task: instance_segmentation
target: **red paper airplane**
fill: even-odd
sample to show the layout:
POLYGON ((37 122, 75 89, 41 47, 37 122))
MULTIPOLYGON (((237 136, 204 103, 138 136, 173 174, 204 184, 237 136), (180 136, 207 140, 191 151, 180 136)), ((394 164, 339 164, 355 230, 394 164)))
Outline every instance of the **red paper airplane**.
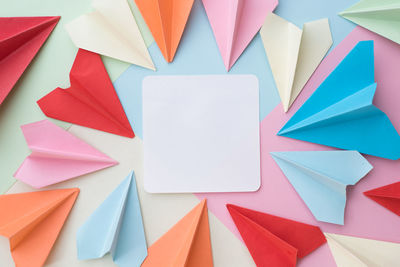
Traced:
POLYGON ((99 55, 83 49, 79 49, 70 73, 70 78, 71 86, 67 89, 57 88, 36 102, 39 106, 46 116, 114 134, 132 138, 135 136, 133 131, 102 61, 99 55))
POLYGON ((400 216, 400 182, 396 182, 396 183, 391 184, 364 192, 364 195, 368 197, 386 208, 399 216, 400 216))
POLYGON ((254 261, 258 267, 268 266, 269 267, 292 267, 296 266, 297 257, 301 258, 307 255, 326 242, 325 236, 318 227, 256 211, 229 204, 226 205, 242 237, 252 256, 254 261))
POLYGON ((2 103, 39 50, 59 21, 60 17, 4 17, 0 19, 0 100, 0 104, 2 103))

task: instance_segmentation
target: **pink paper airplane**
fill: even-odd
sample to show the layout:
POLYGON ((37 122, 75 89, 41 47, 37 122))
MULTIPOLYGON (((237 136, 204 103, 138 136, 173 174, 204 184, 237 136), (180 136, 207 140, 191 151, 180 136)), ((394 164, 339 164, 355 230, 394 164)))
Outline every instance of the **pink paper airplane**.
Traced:
POLYGON ((73 135, 47 120, 43 120, 37 122, 28 124, 21 126, 24 135, 27 143, 32 152, 24 161, 14 175, 15 178, 36 188, 40 188, 67 180, 79 176, 112 166, 117 164, 117 162, 94 148, 73 135))
POLYGON ((257 33, 263 24, 268 13, 273 11, 278 4, 278 0, 202 0, 204 6, 222 57, 225 66, 228 72, 233 65, 257 33))

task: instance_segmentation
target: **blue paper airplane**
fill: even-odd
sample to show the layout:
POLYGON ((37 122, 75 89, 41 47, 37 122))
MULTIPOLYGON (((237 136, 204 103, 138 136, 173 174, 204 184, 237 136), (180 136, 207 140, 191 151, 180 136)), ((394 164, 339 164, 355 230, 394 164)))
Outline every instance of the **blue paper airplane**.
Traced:
POLYGON ((107 198, 94 212, 80 228, 77 234, 77 238, 78 258, 82 260, 100 258, 110 252, 114 261, 119 267, 129 267, 140 266, 147 256, 147 248, 141 213, 140 203, 138 197, 134 172, 132 171, 107 198))
POLYGON ((380 110, 372 104, 376 88, 374 80, 374 68, 373 41, 360 41, 335 69, 316 90, 313 94, 285 125, 279 132, 278 135, 343 149, 356 150, 362 153, 395 160, 400 158, 400 137, 385 113, 380 110))
POLYGON ((344 211, 346 203, 346 186, 355 184, 370 171, 372 167, 367 160, 356 151, 292 151, 290 152, 271 152, 272 156, 292 185, 308 207, 316 219, 320 221, 344 225, 344 211))

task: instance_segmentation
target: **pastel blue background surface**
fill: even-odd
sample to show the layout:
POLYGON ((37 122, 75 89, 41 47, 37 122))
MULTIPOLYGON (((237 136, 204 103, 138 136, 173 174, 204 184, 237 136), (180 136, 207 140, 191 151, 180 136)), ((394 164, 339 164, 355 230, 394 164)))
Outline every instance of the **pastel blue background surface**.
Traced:
POLYGON ((344 213, 346 202, 346 186, 355 184, 371 170, 372 166, 357 151, 291 151, 287 152, 271 152, 272 156, 294 188, 309 208, 317 220, 332 223, 344 225, 344 213))
MULTIPOLYGON (((177 51, 176 57, 172 63, 167 65, 155 42, 148 48, 157 70, 155 72, 132 65, 118 78, 114 85, 123 106, 131 123, 136 135, 142 138, 142 98, 141 85, 144 77, 150 75, 184 75, 227 74, 204 9, 200 0, 196 0, 177 51)), ((309 0, 281 0, 275 12, 301 27, 304 22, 325 17, 329 18, 335 46, 356 26, 336 14, 357 1, 355 0, 337 0, 333 1, 309 0)), ((260 120, 264 119, 280 101, 268 63, 264 48, 259 34, 258 33, 228 74, 253 74, 258 77, 260 88, 260 120)))

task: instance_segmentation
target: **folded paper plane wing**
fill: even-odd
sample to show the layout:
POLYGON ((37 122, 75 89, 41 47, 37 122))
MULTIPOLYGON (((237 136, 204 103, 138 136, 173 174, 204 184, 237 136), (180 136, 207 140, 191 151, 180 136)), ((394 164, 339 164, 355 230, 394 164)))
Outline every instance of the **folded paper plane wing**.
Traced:
POLYGON ((129 6, 126 0, 93 0, 92 4, 94 8, 93 12, 81 16, 66 25, 66 29, 75 45, 80 48, 110 57, 149 69, 155 70, 155 68, 135 19, 132 14, 129 6))
POLYGON ((396 0, 382 0, 378 1, 370 0, 362 0, 339 14, 342 15, 341 16, 367 29, 385 37, 395 42, 400 44, 400 1, 396 0))
POLYGON ((203 200, 193 209, 150 247, 148 251, 148 256, 141 266, 142 267, 176 266, 197 267, 212 267, 213 265, 208 218, 208 214, 206 200, 203 200))
POLYGON ((100 258, 110 252, 114 261, 119 267, 140 266, 147 255, 147 248, 141 213, 140 203, 138 198, 135 177, 132 171, 95 211, 79 229, 77 235, 78 258, 82 260, 100 258))
POLYGON ((70 73, 70 78, 71 86, 67 89, 57 88, 39 100, 37 102, 42 111, 49 117, 111 133, 131 138, 135 136, 116 92, 105 68, 100 56, 87 50, 79 49, 70 73))
POLYGON ((79 193, 79 188, 74 188, 70 189, 64 189, 25 193, 4 195, 0 195, 0 234, 8 238, 10 242, 10 250, 16 266, 21 267, 39 267, 43 266, 72 208, 79 193))
POLYGON ((400 216, 400 182, 396 182, 396 183, 391 184, 364 192, 364 195, 368 197, 384 207, 391 211, 399 216, 400 216))
POLYGON ((160 50, 167 62, 172 62, 176 52, 192 7, 194 0, 135 0, 135 1, 160 50))
POLYGON ((325 234, 331 251, 337 265, 341 267, 370 267, 397 266, 400 261, 400 244, 396 243, 354 237, 328 233, 330 234, 325 234))
POLYGON ((44 120, 21 126, 24 135, 27 143, 32 152, 24 161, 14 175, 15 178, 36 188, 40 188, 92 172, 112 166, 117 164, 117 162, 71 134, 47 120, 44 120))
POLYGON ((296 267, 297 257, 302 258, 306 256, 326 242, 325 238, 319 227, 298 222, 256 211, 244 208, 231 204, 227 204, 227 208, 244 241, 250 252, 256 265, 260 267, 296 267))
POLYGON ((272 152, 271 155, 289 181, 311 211, 317 220, 337 224, 344 224, 344 213, 346 202, 346 189, 347 185, 354 185, 373 168, 358 152, 354 151, 291 151, 289 152, 272 152))
POLYGON ((289 109, 332 45, 332 38, 328 19, 323 19, 305 23, 302 30, 293 24, 278 16, 273 13, 269 13, 260 31, 264 46, 268 59, 282 103, 285 113, 289 109))
POLYGON ((374 70, 373 41, 360 41, 293 116, 283 127, 279 132, 278 135, 343 149, 356 150, 362 153, 394 160, 400 158, 400 137, 387 115, 372 104, 376 88, 374 80, 374 70))
POLYGON ((0 104, 2 103, 11 90, 49 36, 61 17, 2 17, 0 20, 0 82, 0 104))
POLYGON ((262 25, 268 13, 272 12, 276 7, 278 3, 278 0, 267 0, 263 1, 255 0, 221 0, 217 1, 213 0, 202 0, 219 49, 226 69, 228 72, 251 41, 258 32, 262 25))

